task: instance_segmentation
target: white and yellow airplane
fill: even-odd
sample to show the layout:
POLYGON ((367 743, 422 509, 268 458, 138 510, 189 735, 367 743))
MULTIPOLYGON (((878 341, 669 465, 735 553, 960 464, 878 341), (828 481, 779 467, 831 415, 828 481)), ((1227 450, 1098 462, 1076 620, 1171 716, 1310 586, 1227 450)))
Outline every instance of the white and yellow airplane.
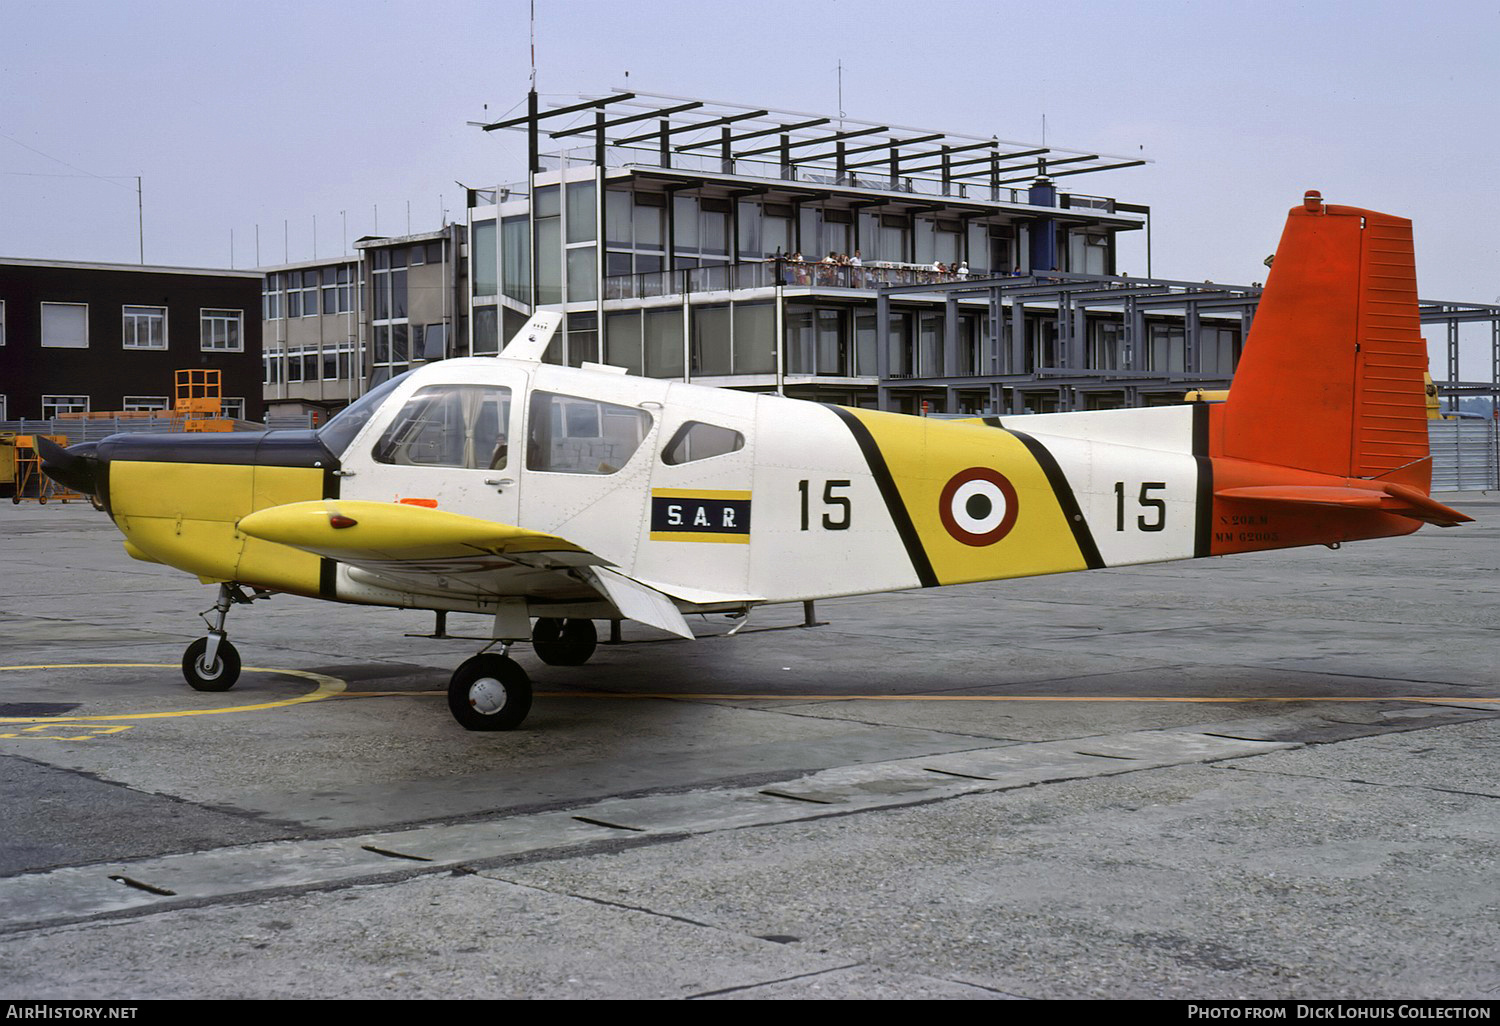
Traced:
POLYGON ((1428 360, 1419 325, 1410 221, 1356 208, 1327 206, 1312 192, 1291 213, 1227 402, 1146 409, 941 421, 631 376, 608 366, 560 367, 539 362, 561 315, 538 312, 497 358, 454 359, 421 367, 379 386, 316 432, 120 436, 45 453, 48 474, 97 497, 122 532, 129 555, 179 568, 220 587, 207 635, 187 647, 182 671, 195 689, 221 691, 234 685, 241 663, 224 630, 229 607, 275 591, 350 603, 490 614, 495 642, 456 669, 447 691, 453 716, 469 730, 514 729, 531 708, 529 676, 507 654, 511 643, 529 639, 544 662, 579 665, 595 650, 594 620, 632 619, 691 639, 685 615, 824 598, 1408 534, 1425 522, 1448 527, 1471 518, 1431 499, 1423 374, 1428 360))

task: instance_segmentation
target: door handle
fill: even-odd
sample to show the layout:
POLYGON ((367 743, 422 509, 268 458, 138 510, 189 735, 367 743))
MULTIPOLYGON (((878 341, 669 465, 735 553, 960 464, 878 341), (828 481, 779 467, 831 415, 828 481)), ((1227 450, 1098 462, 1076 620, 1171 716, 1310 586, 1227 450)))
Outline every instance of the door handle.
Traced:
POLYGON ((498 479, 485 479, 484 484, 496 487, 497 491, 502 491, 507 487, 515 484, 514 479, 508 478, 502 478, 498 479))

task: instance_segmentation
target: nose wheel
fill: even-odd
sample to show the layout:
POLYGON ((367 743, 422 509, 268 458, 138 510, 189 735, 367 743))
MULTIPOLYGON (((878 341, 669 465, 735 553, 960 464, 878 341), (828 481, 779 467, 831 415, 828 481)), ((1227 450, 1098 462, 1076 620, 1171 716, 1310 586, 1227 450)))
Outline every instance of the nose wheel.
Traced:
POLYGON ((506 655, 497 653, 481 653, 462 663, 452 676, 448 690, 448 705, 455 719, 469 731, 495 731, 516 729, 528 715, 532 701, 531 683, 525 671, 506 655))
POLYGON ((182 662, 182 671, 187 682, 194 690, 206 692, 220 692, 229 690, 237 681, 241 671, 241 662, 238 652, 231 643, 221 637, 218 641, 216 653, 211 657, 207 653, 212 638, 202 638, 195 640, 185 651, 182 662))
POLYGON ((225 627, 228 612, 232 604, 247 604, 259 597, 269 597, 265 592, 247 593, 237 585, 220 584, 213 608, 202 613, 209 629, 206 636, 195 641, 185 650, 182 662, 183 676, 194 691, 219 692, 230 690, 237 681, 241 671, 241 661, 237 650, 227 639, 225 627))

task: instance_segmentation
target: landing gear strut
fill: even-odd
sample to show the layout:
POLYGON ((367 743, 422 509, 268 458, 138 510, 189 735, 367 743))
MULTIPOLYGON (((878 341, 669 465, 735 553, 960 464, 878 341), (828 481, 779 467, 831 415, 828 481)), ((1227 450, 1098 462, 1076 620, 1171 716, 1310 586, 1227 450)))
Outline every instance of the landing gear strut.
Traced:
POLYGON ((526 672, 509 657, 504 649, 500 652, 486 652, 475 656, 461 664, 452 676, 448 690, 448 705, 455 719, 468 730, 481 731, 514 730, 526 717, 532 704, 532 687, 526 672))
POLYGON ((188 646, 182 660, 183 676, 193 689, 206 692, 220 692, 229 690, 237 681, 241 671, 241 660, 235 647, 226 639, 225 622, 231 604, 248 604, 257 597, 266 597, 264 593, 248 594, 236 584, 220 584, 214 607, 202 614, 209 629, 206 637, 198 639, 188 646))

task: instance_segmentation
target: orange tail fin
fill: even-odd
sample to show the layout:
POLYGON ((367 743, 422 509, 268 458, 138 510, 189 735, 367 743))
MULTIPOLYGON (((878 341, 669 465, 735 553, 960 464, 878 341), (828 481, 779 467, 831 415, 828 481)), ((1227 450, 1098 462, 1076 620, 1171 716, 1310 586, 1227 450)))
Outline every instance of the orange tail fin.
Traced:
POLYGON ((1325 205, 1317 192, 1309 192, 1302 206, 1291 211, 1223 413, 1223 456, 1348 478, 1382 479, 1427 492, 1431 481, 1423 376, 1427 367, 1426 345, 1420 334, 1411 221, 1359 208, 1325 205))

